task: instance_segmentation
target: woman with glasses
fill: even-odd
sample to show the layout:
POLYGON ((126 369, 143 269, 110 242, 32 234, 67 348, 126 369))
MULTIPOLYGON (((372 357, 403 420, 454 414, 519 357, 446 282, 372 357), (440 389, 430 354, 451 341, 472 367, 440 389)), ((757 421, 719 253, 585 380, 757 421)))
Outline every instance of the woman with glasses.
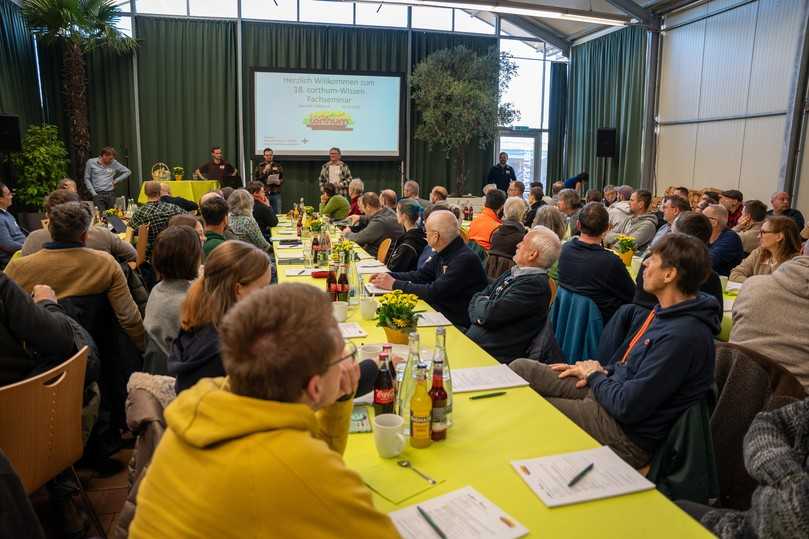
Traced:
MULTIPOLYGON (((181 395, 165 409, 166 431, 144 478, 137 497, 138 504, 129 537, 342 537, 383 539, 400 537, 389 518, 374 507, 371 494, 358 474, 348 468, 341 457, 347 442, 352 406, 361 373, 354 361, 354 347, 346 348, 327 295, 315 287, 298 283, 285 283, 263 289, 236 305, 220 324, 221 351, 227 378, 205 379, 181 395)), ((229 243, 215 249, 214 256, 229 243)))
POLYGON ((268 255, 253 245, 237 240, 224 242, 211 253, 206 260, 203 276, 194 281, 189 289, 180 314, 180 331, 175 340, 168 361, 168 373, 177 378, 176 389, 177 393, 189 388, 202 378, 225 375, 220 354, 219 338, 217 331, 226 313, 238 302, 269 285, 271 278, 271 267, 268 255))
POLYGON ((755 249, 737 266, 730 272, 729 281, 736 282, 744 282, 749 276, 773 273, 781 264, 799 255, 801 248, 801 242, 798 227, 791 218, 784 216, 771 216, 766 218, 759 231, 759 246, 755 249))

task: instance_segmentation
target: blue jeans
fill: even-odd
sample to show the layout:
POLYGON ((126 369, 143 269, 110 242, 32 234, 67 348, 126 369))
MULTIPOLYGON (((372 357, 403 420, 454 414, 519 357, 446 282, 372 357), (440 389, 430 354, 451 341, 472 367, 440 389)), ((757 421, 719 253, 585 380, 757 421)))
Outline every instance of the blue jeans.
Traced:
POLYGON ((275 193, 269 193, 268 196, 269 202, 274 211, 276 215, 280 215, 281 211, 282 203, 281 192, 277 192, 275 193))

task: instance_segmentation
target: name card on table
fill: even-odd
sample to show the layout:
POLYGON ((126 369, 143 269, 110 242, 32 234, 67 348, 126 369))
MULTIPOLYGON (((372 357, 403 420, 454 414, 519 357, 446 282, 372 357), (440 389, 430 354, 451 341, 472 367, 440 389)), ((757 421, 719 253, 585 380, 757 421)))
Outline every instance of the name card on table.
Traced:
POLYGON ((446 538, 462 538, 483 537, 495 539, 515 539, 527 535, 529 530, 473 488, 469 486, 389 514, 398 532, 406 539, 417 539, 441 537, 436 530, 437 527, 446 538))

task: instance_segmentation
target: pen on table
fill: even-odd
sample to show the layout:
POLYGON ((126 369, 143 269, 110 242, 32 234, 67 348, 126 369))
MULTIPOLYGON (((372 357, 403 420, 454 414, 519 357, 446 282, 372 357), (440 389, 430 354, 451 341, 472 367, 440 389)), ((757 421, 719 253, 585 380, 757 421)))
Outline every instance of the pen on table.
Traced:
POLYGON ((425 510, 423 510, 420 506, 416 506, 419 513, 430 526, 439 536, 442 539, 447 539, 446 535, 437 525, 425 510))
POLYGON ((499 392, 495 392, 486 394, 478 395, 477 395, 470 397, 470 400, 475 400, 495 397, 507 394, 504 390, 499 392))
POLYGON ((576 484, 590 472, 594 467, 594 463, 590 463, 590 464, 577 474, 571 479, 567 486, 572 488, 576 484))

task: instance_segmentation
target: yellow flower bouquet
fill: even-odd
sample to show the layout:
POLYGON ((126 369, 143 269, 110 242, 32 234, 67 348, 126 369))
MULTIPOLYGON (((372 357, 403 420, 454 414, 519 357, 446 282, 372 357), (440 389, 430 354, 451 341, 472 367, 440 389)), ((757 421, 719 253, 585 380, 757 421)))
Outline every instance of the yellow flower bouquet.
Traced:
POLYGON ((633 237, 625 235, 619 235, 616 242, 613 246, 618 255, 626 266, 630 266, 636 247, 636 241, 633 237))
POLYGON ((406 344, 408 334, 416 329, 419 316, 416 306, 419 300, 415 294, 407 294, 399 290, 395 290, 380 297, 377 312, 378 320, 377 325, 384 328, 389 341, 396 344, 406 344))

